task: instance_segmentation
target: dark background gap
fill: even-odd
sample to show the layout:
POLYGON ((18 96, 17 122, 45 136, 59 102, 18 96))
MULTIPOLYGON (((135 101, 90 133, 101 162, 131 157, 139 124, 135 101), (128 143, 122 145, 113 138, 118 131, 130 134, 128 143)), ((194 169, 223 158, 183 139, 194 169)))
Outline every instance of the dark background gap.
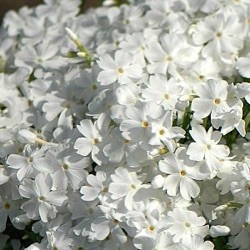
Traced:
MULTIPOLYGON (((1 21, 5 14, 8 10, 19 10, 21 7, 26 5, 27 6, 32 7, 43 3, 43 0, 0 0, 0 19, 1 21)), ((95 6, 100 5, 101 0, 86 0, 82 2, 84 2, 82 11, 92 7, 97 7, 95 6)))

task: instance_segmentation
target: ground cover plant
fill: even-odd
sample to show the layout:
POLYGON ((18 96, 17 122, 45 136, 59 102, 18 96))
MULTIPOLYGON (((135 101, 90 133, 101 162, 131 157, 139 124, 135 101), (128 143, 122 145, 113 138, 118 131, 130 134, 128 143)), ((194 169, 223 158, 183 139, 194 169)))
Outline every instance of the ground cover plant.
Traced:
POLYGON ((171 250, 250 249, 250 144, 249 140, 250 104, 250 0, 131 0, 127 1, 105 0, 100 7, 80 13, 81 0, 45 0, 43 4, 33 8, 23 7, 18 12, 10 11, 4 17, 0 31, 0 219, 0 249, 54 249, 171 250))

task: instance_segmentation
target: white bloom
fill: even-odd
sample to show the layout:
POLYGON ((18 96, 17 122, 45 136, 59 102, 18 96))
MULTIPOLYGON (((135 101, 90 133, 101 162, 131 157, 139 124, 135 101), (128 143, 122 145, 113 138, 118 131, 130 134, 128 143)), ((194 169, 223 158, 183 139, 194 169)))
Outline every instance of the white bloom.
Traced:
POLYGON ((145 54, 150 63, 148 66, 148 71, 151 75, 153 73, 168 74, 175 77, 180 78, 178 71, 179 69, 187 67, 197 60, 198 56, 199 48, 196 48, 187 42, 186 36, 178 34, 166 34, 160 38, 160 44, 155 41, 151 42, 146 50, 145 54))
POLYGON ((185 131, 181 128, 176 126, 172 127, 173 113, 169 111, 166 112, 166 113, 154 121, 152 123, 152 132, 153 132, 155 136, 154 137, 150 139, 149 144, 154 145, 161 145, 162 142, 165 146, 166 146, 168 150, 172 152, 174 151, 176 147, 176 143, 175 139, 177 140, 185 137, 185 131))
POLYGON ((155 105, 155 103, 151 102, 144 103, 140 102, 136 106, 128 107, 126 110, 125 115, 126 113, 126 118, 121 122, 120 129, 123 133, 122 132, 123 137, 134 142, 138 142, 139 143, 144 147, 148 147, 147 143, 153 136, 152 129, 151 121, 152 123, 152 118, 157 118, 162 114, 162 110, 160 106, 155 105))
POLYGON ((98 64, 103 71, 100 72, 97 79, 103 85, 107 85, 113 83, 117 80, 120 84, 124 84, 128 83, 133 82, 134 79, 138 79, 143 76, 142 75, 142 69, 140 65, 138 64, 134 64, 133 61, 133 56, 127 53, 125 53, 121 51, 117 51, 115 54, 115 59, 111 58, 108 54, 100 56, 100 61, 99 59, 98 64))
POLYGON ((237 51, 243 47, 243 41, 241 32, 242 30, 242 26, 237 16, 234 14, 227 15, 223 13, 219 13, 219 14, 207 17, 200 22, 196 25, 195 30, 193 34, 193 39, 196 45, 200 45, 206 43, 208 43, 203 47, 202 54, 205 58, 211 56, 216 58, 220 57, 223 58, 223 53, 237 53, 237 51))
POLYGON ((213 250, 214 248, 214 244, 210 241, 204 241, 202 237, 200 236, 194 235, 196 236, 190 237, 187 240, 186 238, 182 240, 183 244, 186 248, 184 249, 191 250, 213 250))
POLYGON ((41 173, 36 176, 34 181, 30 179, 26 179, 19 187, 19 191, 22 197, 30 199, 22 204, 22 208, 27 214, 30 219, 35 219, 40 217, 43 222, 48 222, 49 218, 55 218, 57 213, 56 206, 61 206, 65 204, 68 198, 65 194, 65 191, 61 190, 54 190, 56 191, 51 190, 53 184, 52 179, 49 175, 47 175, 41 173))
POLYGON ((103 158, 103 154, 101 151, 100 147, 103 147, 102 143, 103 137, 107 135, 109 123, 109 120, 105 114, 101 114, 103 115, 100 115, 98 121, 97 121, 93 124, 91 120, 86 119, 81 121, 79 125, 77 127, 80 132, 84 137, 81 137, 77 139, 75 143, 74 148, 77 149, 77 153, 84 156, 88 156, 91 152, 92 159, 98 164, 99 164, 106 158, 103 158))
POLYGON ((208 226, 205 226, 206 220, 202 217, 198 217, 196 213, 182 208, 175 208, 174 210, 168 213, 169 218, 168 219, 168 227, 167 231, 174 236, 173 237, 174 242, 180 242, 181 239, 185 243, 184 239, 189 237, 192 236, 199 236, 204 237, 209 234, 208 233, 208 226))
POLYGON ((189 200, 198 196, 200 191, 199 185, 194 180, 201 180, 207 177, 201 174, 198 168, 194 164, 194 162, 190 161, 187 156, 184 148, 178 148, 175 153, 168 153, 163 160, 159 161, 159 167, 161 171, 168 174, 165 178, 163 182, 163 190, 166 190, 168 194, 172 196, 176 196, 179 192, 184 199, 189 200))
POLYGON ((207 132, 206 131, 201 125, 195 125, 189 132, 195 141, 190 144, 187 150, 187 154, 188 154, 190 159, 193 160, 198 161, 202 161, 204 158, 211 172, 213 170, 218 170, 221 166, 220 160, 223 160, 227 158, 229 154, 229 148, 225 145, 218 145, 221 139, 222 135, 219 131, 213 131, 212 127, 211 126, 207 132))
POLYGON ((115 170, 115 174, 112 174, 110 177, 112 181, 109 186, 108 190, 111 194, 111 198, 115 200, 124 197, 124 203, 127 208, 131 208, 133 201, 133 197, 139 189, 144 187, 141 180, 138 178, 135 172, 130 172, 125 168, 120 167, 115 170))
POLYGON ((104 172, 98 171, 96 174, 96 176, 92 175, 88 175, 87 180, 87 181, 90 186, 82 186, 80 190, 81 193, 83 194, 82 199, 86 201, 92 201, 99 197, 98 196, 106 193, 108 188, 107 189, 107 184, 108 184, 106 175, 104 172))
POLYGON ((182 88, 179 82, 174 78, 167 79, 164 75, 158 74, 151 76, 148 83, 147 84, 146 88, 142 90, 142 95, 145 100, 149 102, 150 101, 156 102, 158 104, 162 105, 165 110, 173 110, 177 109, 177 105, 180 103, 179 99, 180 93, 181 95, 182 88))
POLYGON ((194 116, 198 118, 202 118, 206 117, 211 114, 212 118, 218 113, 223 113, 223 112, 228 110, 227 99, 228 90, 227 92, 228 83, 227 82, 223 80, 219 81, 214 80, 210 79, 212 80, 208 80, 206 84, 200 85, 196 87, 195 92, 197 96, 198 94, 198 98, 194 98, 192 102, 191 108, 194 112, 194 116))

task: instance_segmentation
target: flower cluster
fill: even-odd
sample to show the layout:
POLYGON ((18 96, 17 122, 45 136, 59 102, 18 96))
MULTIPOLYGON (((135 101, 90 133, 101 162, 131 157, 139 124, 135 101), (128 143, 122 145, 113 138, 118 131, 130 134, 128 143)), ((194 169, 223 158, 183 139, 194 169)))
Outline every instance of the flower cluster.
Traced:
MULTIPOLYGON (((211 250, 219 247, 220 239, 232 249, 250 250, 250 82, 250 0, 129 0, 126 4, 116 5, 117 0, 105 0, 103 6, 79 14, 81 0, 44 0, 44 4, 33 8, 23 7, 18 12, 10 11, 5 15, 0 32, 0 219, 0 246, 4 247, 9 237, 5 234, 6 224, 10 223, 19 230, 29 227, 41 240, 25 247, 29 250, 59 249, 166 250, 211 250)), ((10 243, 14 249, 19 249, 21 243, 12 239, 10 243)))

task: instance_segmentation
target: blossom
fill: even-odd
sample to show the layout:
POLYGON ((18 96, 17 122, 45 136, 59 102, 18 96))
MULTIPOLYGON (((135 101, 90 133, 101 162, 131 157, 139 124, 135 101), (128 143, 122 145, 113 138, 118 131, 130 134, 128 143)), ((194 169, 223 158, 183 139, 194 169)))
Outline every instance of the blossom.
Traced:
POLYGON ((182 89, 180 83, 173 78, 168 79, 164 76, 160 74, 156 74, 156 75, 151 76, 148 83, 146 88, 142 90, 142 95, 145 99, 147 101, 153 101, 157 103, 158 104, 162 105, 165 110, 173 110, 177 109, 177 105, 181 103, 180 102, 178 98, 180 96, 182 89))
POLYGON ((161 245, 168 246, 174 244, 169 234, 164 231, 164 228, 166 223, 166 219, 165 208, 164 203, 162 203, 157 200, 153 200, 151 201, 145 201, 141 205, 139 209, 132 211, 128 212, 127 215, 128 222, 130 226, 134 226, 136 229, 136 234, 134 239, 135 245, 138 249, 153 249, 157 245, 161 245), (164 241, 163 237, 166 237, 164 241))
POLYGON ((169 226, 168 230, 167 230, 173 237, 174 242, 178 242, 181 240, 184 242, 188 237, 193 236, 199 236, 203 237, 207 235, 208 233, 208 226, 205 225, 206 221, 203 217, 197 215, 195 212, 186 210, 187 209, 180 208, 176 208, 172 211, 168 212, 169 220, 168 224, 169 226))
MULTIPOLYGON (((201 174, 198 167, 194 165, 194 162, 190 161, 185 153, 185 148, 178 148, 175 153, 170 153, 166 154, 165 158, 159 162, 160 171, 169 174, 164 178, 163 176, 163 184, 162 188, 167 191, 168 194, 172 196, 176 196, 179 190, 180 194, 184 199, 189 200, 198 196, 200 192, 200 189, 198 185, 194 180, 202 180, 206 176, 201 174)), ((155 182, 160 177, 161 176, 156 176, 155 182)))
POLYGON ((192 46, 187 42, 186 37, 180 34, 166 34, 160 38, 160 43, 153 41, 149 44, 146 50, 145 54, 150 63, 148 66, 148 71, 150 74, 155 73, 165 74, 168 73, 172 76, 179 78, 178 70, 182 68, 188 67, 191 63, 195 62, 198 57, 198 49, 192 46))
POLYGON ((152 118, 156 118, 160 116, 162 113, 162 109, 158 106, 156 106, 154 102, 149 102, 144 105, 142 104, 144 103, 138 103, 136 106, 128 107, 125 112, 126 114, 126 119, 124 119, 121 123, 120 128, 123 132, 122 134, 125 139, 134 141, 142 144, 142 146, 147 147, 149 147, 144 143, 149 141, 153 136, 152 130, 151 127, 152 118))
POLYGON ((80 190, 81 193, 83 194, 82 199, 86 201, 92 201, 96 199, 100 195, 103 193, 104 195, 107 190, 107 179, 106 174, 100 171, 96 173, 96 177, 95 175, 88 175, 87 180, 87 181, 90 186, 82 186, 80 190))
POLYGON ((207 132, 206 131, 201 125, 197 125, 192 128, 189 132, 194 140, 195 140, 195 142, 191 142, 187 150, 187 155, 188 153, 190 159, 193 160, 198 161, 202 161, 204 158, 206 162, 210 171, 217 170, 221 167, 220 159, 221 160, 222 160, 226 159, 229 154, 229 148, 225 145, 218 145, 221 139, 222 135, 219 131, 213 131, 213 129, 211 126, 207 132))
POLYGON ((201 250, 205 249, 210 250, 214 249, 214 244, 210 241, 203 241, 202 237, 198 236, 193 236, 195 237, 191 237, 187 240, 188 239, 183 240, 183 246, 184 244, 186 248, 187 246, 187 249, 194 249, 201 250))
POLYGON ((84 137, 83 138, 81 137, 77 139, 75 143, 74 148, 77 149, 77 153, 84 156, 88 156, 91 152, 92 157, 95 162, 100 163, 102 159, 97 156, 101 153, 101 151, 99 147, 102 145, 101 143, 108 130, 109 122, 105 114, 104 114, 99 117, 98 123, 97 121, 94 125, 90 120, 86 119, 81 121, 80 125, 76 126, 80 132, 84 137))
POLYGON ((128 82, 133 82, 133 79, 137 79, 141 77, 142 75, 142 69, 140 65, 138 64, 133 63, 133 56, 127 53, 125 53, 121 51, 117 51, 115 54, 115 59, 112 58, 108 55, 101 55, 98 64, 103 71, 100 72, 97 79, 103 85, 107 85, 113 83, 117 81, 121 84, 130 83, 128 82))
POLYGON ((28 217, 32 219, 40 217, 43 222, 47 222, 49 218, 55 218, 57 211, 56 207, 61 206, 65 204, 68 198, 65 194, 65 191, 61 190, 51 190, 52 186, 52 178, 48 175, 40 173, 36 177, 34 181, 30 179, 24 180, 23 184, 19 186, 19 191, 22 196, 29 199, 29 200, 23 203, 22 208, 26 212, 28 217))
POLYGON ((228 110, 227 97, 228 89, 227 91, 228 86, 227 82, 223 80, 219 81, 213 80, 208 80, 206 85, 202 85, 198 86, 197 87, 195 91, 198 96, 198 98, 194 98, 192 102, 191 108, 194 112, 194 115, 198 117, 198 118, 202 118, 206 117, 211 114, 212 118, 214 118, 217 113, 222 113, 227 110, 228 110))
POLYGON ((133 201, 133 197, 140 188, 147 187, 142 184, 142 182, 137 176, 135 172, 130 172, 126 169, 121 167, 119 167, 115 172, 114 174, 110 176, 112 182, 110 183, 108 191, 111 193, 111 198, 115 200, 120 198, 125 197, 124 202, 125 206, 129 209, 132 205, 133 201))
POLYGON ((90 159, 87 157, 82 157, 78 154, 74 154, 74 152, 69 156, 65 148, 58 148, 58 150, 54 152, 47 153, 46 158, 49 159, 49 164, 53 166, 53 170, 51 174, 53 181, 53 189, 57 189, 66 190, 69 184, 74 190, 80 189, 79 188, 88 174, 88 173, 85 169, 89 167, 91 163, 90 159))
POLYGON ((15 220, 16 216, 18 216, 20 212, 20 205, 21 205, 20 201, 14 201, 10 196, 8 197, 3 195, 1 196, 0 197, 0 216, 1 220, 0 227, 0 232, 3 232, 6 228, 6 224, 8 217, 15 226, 16 227, 22 229, 25 227, 25 223, 23 226, 21 222, 18 226, 18 224, 15 220))
POLYGON ((145 42, 143 36, 143 34, 139 32, 136 33, 131 34, 128 34, 125 38, 126 40, 121 42, 119 45, 119 46, 125 54, 126 53, 131 53, 136 60, 142 67, 145 67, 146 63, 145 58, 145 46, 146 48, 145 42))
POLYGON ((242 33, 241 35, 242 26, 236 14, 226 15, 222 13, 218 14, 213 16, 209 16, 197 24, 193 34, 193 39, 195 44, 199 45, 207 43, 204 47, 201 54, 205 57, 213 56, 217 57, 220 56, 223 58, 223 52, 230 53, 235 53, 243 47, 242 38, 242 33))
POLYGON ((17 176, 18 180, 22 181, 25 178, 29 178, 34 177, 37 172, 36 169, 36 165, 40 163, 37 162, 37 158, 39 160, 42 155, 43 157, 43 152, 39 151, 34 151, 30 148, 26 148, 26 149, 23 156, 22 155, 12 154, 8 156, 7 162, 10 168, 15 169, 17 169, 17 176))
POLYGON ((154 137, 150 139, 149 144, 156 145, 161 145, 161 142, 166 146, 168 150, 172 152, 175 150, 176 146, 176 140, 180 139, 185 137, 185 131, 178 127, 172 127, 172 123, 173 117, 172 112, 167 112, 164 114, 156 120, 152 122, 152 131, 155 135, 154 137))
POLYGON ((35 46, 27 45, 26 47, 22 47, 22 49, 18 52, 16 56, 15 63, 17 67, 25 67, 31 71, 33 67, 38 67, 36 66, 46 69, 52 68, 57 69, 55 68, 61 67, 65 65, 65 60, 63 59, 55 58, 55 55, 59 54, 58 53, 58 48, 54 47, 48 39, 47 41, 34 47, 35 46))

